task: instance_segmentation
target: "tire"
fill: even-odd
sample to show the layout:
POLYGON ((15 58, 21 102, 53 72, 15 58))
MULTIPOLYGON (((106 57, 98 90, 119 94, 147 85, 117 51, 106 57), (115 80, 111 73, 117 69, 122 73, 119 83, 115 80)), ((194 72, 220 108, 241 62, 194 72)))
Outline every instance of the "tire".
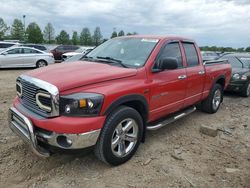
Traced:
POLYGON ((242 89, 241 94, 241 96, 245 97, 249 97, 250 95, 250 81, 248 81, 242 89))
POLYGON ((223 100, 223 93, 222 86, 219 84, 215 84, 211 90, 209 96, 205 100, 201 102, 201 110, 208 113, 212 114, 217 112, 219 108, 221 103, 223 100))
POLYGON ((97 158, 106 163, 114 166, 122 164, 129 160, 133 156, 137 149, 142 139, 143 127, 143 122, 142 118, 138 112, 134 109, 126 106, 121 106, 109 115, 102 130, 95 147, 95 154, 97 158), (130 141, 126 140, 129 139, 130 141))
POLYGON ((36 67, 39 68, 47 66, 47 62, 44 60, 39 60, 38 62, 37 60, 36 67))

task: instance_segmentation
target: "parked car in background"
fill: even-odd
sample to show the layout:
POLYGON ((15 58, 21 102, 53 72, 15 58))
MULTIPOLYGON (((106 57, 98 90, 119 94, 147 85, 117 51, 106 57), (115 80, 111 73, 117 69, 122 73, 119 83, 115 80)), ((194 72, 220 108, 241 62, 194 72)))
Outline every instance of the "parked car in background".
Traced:
POLYGON ((0 41, 0 51, 5 50, 3 49, 9 48, 16 45, 19 45, 19 43, 13 42, 0 41))
POLYGON ((60 45, 50 51, 54 56, 55 60, 62 60, 62 54, 66 53, 67 52, 72 52, 80 48, 78 47, 80 46, 68 45, 60 45))
POLYGON ((75 62, 80 60, 87 54, 78 54, 76 55, 75 55, 71 57, 70 57, 63 61, 64 63, 75 62))
POLYGON ((48 50, 47 49, 45 46, 37 44, 21 44, 20 46, 30 47, 44 51, 48 50))
POLYGON ((201 53, 203 60, 203 61, 207 61, 214 60, 218 59, 219 57, 218 53, 210 51, 202 51, 201 53))
POLYGON ((69 52, 62 54, 62 59, 65 60, 73 56, 80 54, 86 54, 91 51, 94 47, 80 47, 80 48, 72 52, 69 52))
POLYGON ((230 91, 239 92, 242 96, 247 97, 249 97, 250 95, 250 54, 246 53, 231 53, 233 54, 228 54, 221 57, 220 59, 227 59, 231 65, 232 67, 232 75, 231 80, 226 90, 230 91))
POLYGON ((54 63, 54 59, 53 54, 42 51, 34 48, 18 46, 19 47, 12 47, 0 52, 0 68, 4 68, 21 67, 43 67, 54 63))

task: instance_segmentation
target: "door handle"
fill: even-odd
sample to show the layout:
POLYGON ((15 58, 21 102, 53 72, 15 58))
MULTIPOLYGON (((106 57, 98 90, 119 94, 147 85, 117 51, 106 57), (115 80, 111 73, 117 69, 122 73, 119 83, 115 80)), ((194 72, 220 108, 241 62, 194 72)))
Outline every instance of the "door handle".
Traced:
POLYGON ((205 72, 206 71, 202 70, 197 73, 201 75, 205 74, 205 72))
POLYGON ((187 76, 185 75, 181 75, 177 77, 179 78, 177 79, 182 80, 187 78, 187 76))

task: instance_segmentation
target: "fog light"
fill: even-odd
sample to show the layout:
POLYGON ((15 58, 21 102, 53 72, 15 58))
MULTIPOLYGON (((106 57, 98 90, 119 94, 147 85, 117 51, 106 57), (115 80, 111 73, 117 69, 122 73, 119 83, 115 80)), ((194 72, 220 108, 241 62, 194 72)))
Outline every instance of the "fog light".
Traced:
POLYGON ((58 145, 62 147, 63 148, 67 148, 71 147, 73 143, 72 140, 67 137, 63 135, 61 135, 57 137, 57 141, 58 145))

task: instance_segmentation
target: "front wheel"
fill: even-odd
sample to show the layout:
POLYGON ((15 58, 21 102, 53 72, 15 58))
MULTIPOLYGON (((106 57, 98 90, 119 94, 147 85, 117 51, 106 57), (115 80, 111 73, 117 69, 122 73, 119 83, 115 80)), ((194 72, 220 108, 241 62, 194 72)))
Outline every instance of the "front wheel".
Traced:
POLYGON ((142 138, 143 126, 143 122, 141 117, 139 113, 134 109, 126 106, 122 106, 118 108, 118 109, 108 116, 99 138, 95 147, 95 153, 98 158, 102 161, 111 165, 118 165, 126 162, 133 156, 137 149, 140 143, 142 138))
POLYGON ((212 114, 212 113, 216 113, 218 110, 222 101, 223 97, 223 93, 222 86, 219 84, 215 84, 211 90, 209 95, 203 102, 202 100, 201 107, 202 111, 212 114))

